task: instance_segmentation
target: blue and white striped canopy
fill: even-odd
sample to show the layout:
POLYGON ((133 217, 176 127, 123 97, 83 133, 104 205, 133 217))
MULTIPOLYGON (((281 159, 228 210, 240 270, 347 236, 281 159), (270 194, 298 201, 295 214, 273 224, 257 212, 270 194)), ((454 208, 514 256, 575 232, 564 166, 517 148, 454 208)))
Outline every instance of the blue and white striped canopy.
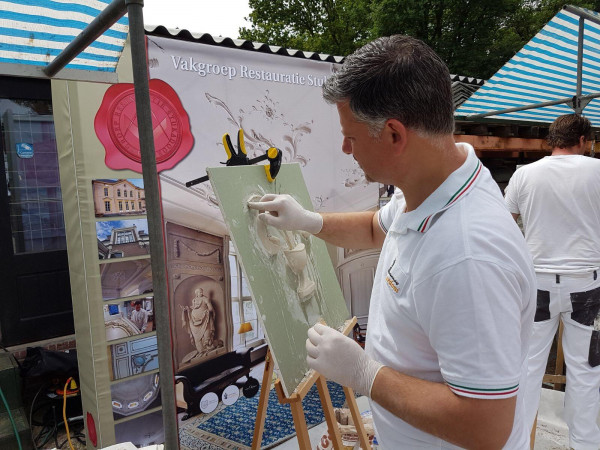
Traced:
MULTIPOLYGON (((464 103, 455 112, 456 119, 467 119, 473 115, 563 99, 576 95, 579 22, 579 15, 563 9, 490 79, 464 103)), ((584 37, 582 77, 582 95, 596 94, 600 92, 600 26, 587 18, 584 22, 584 37)), ((514 121, 552 122, 558 116, 575 112, 569 105, 563 104, 490 116, 490 118, 514 121)), ((600 126, 600 99, 594 99, 583 109, 583 114, 590 119, 595 127, 600 126)), ((581 8, 569 8, 584 12, 600 19, 600 14, 581 8)))
MULTIPOLYGON (((104 10, 111 0, 0 0, 0 62, 5 69, 10 64, 30 65, 44 67, 49 63, 104 10)), ((65 67, 68 69, 107 72, 114 72, 119 58, 122 52, 128 32, 128 19, 124 16, 65 67)))

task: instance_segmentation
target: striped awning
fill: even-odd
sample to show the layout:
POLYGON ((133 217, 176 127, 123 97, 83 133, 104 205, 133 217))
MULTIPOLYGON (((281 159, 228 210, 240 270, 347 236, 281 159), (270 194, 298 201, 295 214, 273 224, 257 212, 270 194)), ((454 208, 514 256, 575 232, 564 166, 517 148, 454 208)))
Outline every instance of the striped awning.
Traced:
MULTIPOLYGON (((104 10, 111 0, 0 0, 0 73, 28 76, 34 76, 49 63, 104 10), (14 65, 35 67, 39 69, 29 74, 14 70, 14 65)), ((128 21, 126 15, 100 36, 88 47, 66 66, 66 69, 99 72, 114 72, 125 43, 128 32, 128 21)))
POLYGON ((498 111, 531 105, 548 103, 575 97, 578 93, 578 50, 580 23, 583 30, 582 63, 580 97, 583 97, 583 114, 590 119, 595 127, 600 126, 600 98, 592 98, 586 107, 584 102, 600 92, 600 14, 586 9, 569 6, 563 9, 490 79, 464 103, 455 111, 456 119, 473 120, 481 118, 481 114, 495 112, 490 118, 514 121, 526 121, 548 123, 560 115, 574 113, 573 103, 542 106, 531 109, 498 114, 498 111))

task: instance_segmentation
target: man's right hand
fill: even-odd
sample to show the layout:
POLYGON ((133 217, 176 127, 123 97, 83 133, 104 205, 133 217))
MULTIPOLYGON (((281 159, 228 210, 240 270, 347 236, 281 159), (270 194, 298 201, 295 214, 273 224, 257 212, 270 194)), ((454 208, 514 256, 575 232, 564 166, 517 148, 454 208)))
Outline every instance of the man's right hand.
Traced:
POLYGON ((294 198, 287 194, 266 194, 258 202, 248 202, 248 207, 255 210, 264 211, 259 214, 259 219, 269 225, 279 229, 291 231, 300 230, 314 234, 318 234, 321 230, 323 226, 323 217, 318 213, 307 210, 300 205, 294 198))

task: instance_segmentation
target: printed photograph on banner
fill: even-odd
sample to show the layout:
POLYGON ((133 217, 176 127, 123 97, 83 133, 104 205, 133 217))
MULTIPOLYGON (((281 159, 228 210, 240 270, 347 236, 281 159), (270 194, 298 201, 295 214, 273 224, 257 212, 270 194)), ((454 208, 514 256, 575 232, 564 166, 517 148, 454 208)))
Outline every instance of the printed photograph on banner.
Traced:
POLYGON ((148 257, 143 259, 139 259, 123 261, 105 262, 100 264, 101 285, 103 300, 110 300, 127 297, 136 296, 153 292, 151 263, 148 257))
POLYGON ((114 419, 117 420, 161 405, 161 401, 160 396, 159 373, 152 373, 147 375, 116 383, 111 385, 111 400, 114 419))
POLYGON ((173 358, 176 372, 200 364, 227 353, 232 347, 232 339, 237 329, 232 322, 231 308, 232 300, 227 294, 228 282, 232 290, 232 298, 236 295, 233 291, 235 283, 231 283, 228 277, 226 264, 228 259, 227 255, 229 244, 222 237, 203 232, 167 221, 165 228, 170 313, 173 342, 173 358))
POLYGON ((146 214, 145 192, 142 178, 134 178, 132 179, 96 179, 92 181, 95 217, 104 217, 142 215, 146 214))
POLYGON ((115 435, 116 443, 131 443, 138 448, 156 445, 164 443, 164 432, 162 414, 162 410, 120 423, 115 424, 115 435))
POLYGON ((104 314, 104 320, 106 332, 106 339, 109 341, 151 332, 155 329, 154 321, 153 298, 151 297, 140 298, 116 304, 107 304, 103 306, 104 314))
POLYGON ((158 361, 157 336, 148 336, 108 346, 108 353, 110 364, 110 372, 111 380, 117 380, 140 374, 158 369, 158 361))
POLYGON ((126 220, 122 220, 100 221, 96 222, 96 231, 98 243, 98 256, 100 260, 115 258, 121 258, 146 255, 150 255, 150 245, 148 231, 148 224, 146 219, 130 219, 126 220))

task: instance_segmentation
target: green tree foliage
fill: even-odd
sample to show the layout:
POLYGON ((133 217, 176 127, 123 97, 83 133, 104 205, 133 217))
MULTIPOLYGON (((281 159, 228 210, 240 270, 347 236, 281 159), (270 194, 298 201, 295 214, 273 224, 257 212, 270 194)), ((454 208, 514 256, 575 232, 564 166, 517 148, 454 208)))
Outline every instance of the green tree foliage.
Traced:
POLYGON ((558 0, 250 0, 251 13, 249 18, 252 27, 240 29, 240 38, 291 48, 345 56, 373 38, 394 34, 407 34, 421 39, 431 46, 447 63, 452 73, 486 79, 491 76, 538 32, 566 3, 596 11, 600 10, 600 0, 574 0, 570 1, 558 0))
POLYGON ((381 36, 399 33, 412 35, 426 42, 444 59, 453 73, 484 78, 492 74, 520 48, 521 40, 512 29, 511 19, 520 9, 520 0, 413 0, 401 1, 397 0, 383 0, 373 2, 373 30, 375 35, 381 36))
POLYGON ((370 0, 249 0, 249 4, 252 10, 249 19, 252 24, 250 28, 240 28, 240 38, 296 49, 338 55, 347 55, 368 41, 370 24, 370 0))

